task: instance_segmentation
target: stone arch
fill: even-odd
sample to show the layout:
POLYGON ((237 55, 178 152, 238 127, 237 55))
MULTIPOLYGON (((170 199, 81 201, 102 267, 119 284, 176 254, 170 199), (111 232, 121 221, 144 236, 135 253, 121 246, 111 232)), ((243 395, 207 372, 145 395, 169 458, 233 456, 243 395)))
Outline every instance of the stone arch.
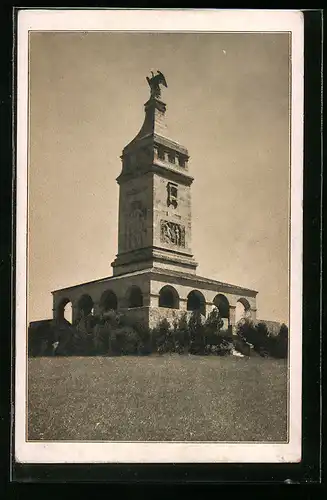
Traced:
POLYGON ((213 304, 218 308, 221 318, 228 318, 229 320, 230 315, 229 306, 230 308, 229 302, 226 296, 222 294, 217 294, 213 300, 213 304))
POLYGON ((247 299, 243 298, 238 299, 238 300, 236 304, 235 315, 235 322, 237 323, 242 319, 251 317, 250 304, 247 299))
POLYGON ((116 294, 111 290, 107 290, 102 293, 99 304, 101 311, 106 312, 110 311, 111 310, 117 310, 118 306, 118 302, 116 294))
POLYGON ((90 295, 86 294, 83 294, 79 299, 77 304, 78 316, 78 317, 85 316, 83 317, 93 314, 94 303, 90 295))
POLYGON ((128 290, 127 297, 127 304, 128 308, 133 308, 142 307, 143 305, 143 295, 141 290, 138 286, 134 285, 128 290))
POLYGON ((178 293, 175 288, 169 285, 164 285, 166 286, 162 287, 159 293, 159 307, 178 309, 179 309, 179 297, 178 293))
POLYGON ((187 310, 190 311, 199 311, 202 315, 206 316, 206 303, 204 295, 199 291, 197 290, 193 290, 188 294, 187 299, 187 310))
POLYGON ((73 315, 72 301, 67 297, 66 297, 62 299, 57 307, 57 319, 61 321, 65 320, 69 322, 70 323, 72 323, 72 313, 73 315))

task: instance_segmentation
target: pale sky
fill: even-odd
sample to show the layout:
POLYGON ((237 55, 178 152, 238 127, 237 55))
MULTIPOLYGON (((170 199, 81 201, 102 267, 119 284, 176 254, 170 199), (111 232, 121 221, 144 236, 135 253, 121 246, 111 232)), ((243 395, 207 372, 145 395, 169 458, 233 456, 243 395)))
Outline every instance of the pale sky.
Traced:
POLYGON ((187 147, 190 155, 190 170, 195 179, 192 188, 193 240, 194 257, 200 263, 196 274, 258 290, 258 318, 288 322, 289 151, 289 34, 184 33, 156 34, 91 32, 81 33, 32 33, 30 40, 30 121, 29 216, 28 321, 52 317, 52 290, 112 275, 111 263, 117 252, 118 206, 118 186, 115 180, 121 170, 120 157, 123 147, 134 138, 143 123, 145 103, 150 94, 145 77, 158 69, 164 73, 169 87, 163 91, 170 138, 187 147))

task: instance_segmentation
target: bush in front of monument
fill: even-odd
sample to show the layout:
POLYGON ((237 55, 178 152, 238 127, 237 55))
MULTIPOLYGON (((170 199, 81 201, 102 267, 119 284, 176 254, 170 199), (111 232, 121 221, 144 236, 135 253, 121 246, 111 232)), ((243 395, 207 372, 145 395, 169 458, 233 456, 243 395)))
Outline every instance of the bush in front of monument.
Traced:
POLYGON ((161 355, 167 353, 189 354, 196 355, 223 355, 231 354, 234 347, 230 332, 226 330, 222 330, 223 322, 217 308, 211 312, 205 321, 199 311, 193 311, 188 318, 186 313, 175 319, 172 326, 164 317, 151 332, 152 338, 152 351, 161 355))
POLYGON ((267 325, 262 321, 255 325, 255 340, 254 347, 257 351, 262 357, 267 357, 272 354, 272 346, 273 340, 269 333, 267 325))
POLYGON ((138 353, 139 338, 136 331, 131 327, 127 325, 121 325, 116 329, 112 332, 111 345, 111 350, 110 354, 118 356, 123 355, 134 355, 138 353))
POLYGON ((109 311, 104 314, 96 318, 96 322, 93 329, 93 350, 95 355, 109 355, 112 350, 112 344, 114 335, 114 331, 118 324, 118 319, 117 315, 115 311, 109 311))
POLYGON ((195 355, 209 355, 211 354, 224 356, 231 353, 233 349, 233 341, 230 332, 222 329, 223 325, 223 321, 217 308, 214 308, 209 314, 207 318, 203 320, 203 317, 199 311, 193 311, 189 319, 188 326, 190 342, 189 353, 195 355))
POLYGON ((46 356, 52 355, 54 350, 53 343, 56 339, 52 328, 50 322, 43 322, 39 327, 33 327, 29 326, 28 333, 28 353, 29 357, 46 356))
POLYGON ((29 329, 29 356, 90 356, 94 355, 107 356, 165 354, 171 353, 199 355, 216 355, 223 356, 240 353, 247 356, 255 354, 265 357, 287 358, 288 352, 288 328, 284 323, 274 333, 264 321, 256 323, 247 318, 238 323, 235 337, 230 330, 223 329, 223 322, 218 309, 214 308, 205 319, 199 311, 185 312, 175 317, 172 325, 165 317, 151 330, 139 320, 113 310, 97 316, 89 315, 81 318, 73 325, 65 321, 57 324, 45 324, 29 329))
POLYGON ((94 354, 99 355, 119 356, 122 355, 137 354, 139 351, 139 347, 141 340, 136 329, 125 316, 114 311, 111 311, 98 318, 93 329, 93 336, 94 354))
POLYGON ((283 323, 282 323, 279 330, 278 334, 275 336, 271 336, 271 352, 274 357, 283 359, 287 358, 288 354, 288 349, 289 335, 288 326, 283 323))
POLYGON ((235 341, 236 345, 241 346, 243 341, 244 347, 251 344, 253 351, 263 357, 267 357, 270 352, 271 343, 269 337, 268 330, 265 324, 261 322, 255 325, 253 321, 247 318, 243 318, 237 325, 237 329, 236 333, 239 338, 242 341, 240 342, 235 341))
POLYGON ((204 354, 212 354, 222 356, 228 355, 232 353, 234 346, 233 341, 230 330, 223 329, 224 323, 222 319, 218 308, 214 308, 209 314, 205 321, 203 325, 203 334, 205 346, 204 354))
POLYGON ((151 331, 148 326, 147 326, 141 322, 135 322, 133 326, 134 329, 138 337, 138 354, 141 355, 147 355, 151 354, 152 350, 152 338, 151 331))
POLYGON ((190 342, 190 335, 188 325, 187 315, 185 311, 178 319, 174 321, 173 328, 173 334, 175 342, 175 351, 179 354, 186 354, 189 352, 190 342))
POLYGON ((246 346, 251 345, 253 351, 263 357, 287 358, 288 348, 288 327, 284 324, 281 325, 278 335, 274 335, 270 333, 266 323, 261 321, 256 324, 252 321, 248 319, 244 319, 238 323, 236 333, 238 337, 235 342, 239 347, 242 343, 246 346))
POLYGON ((212 354, 224 356, 231 353, 233 348, 233 342, 229 331, 223 329, 224 323, 220 315, 219 309, 215 307, 209 314, 203 326, 203 332, 205 343, 205 354, 212 354))
POLYGON ((280 328, 278 335, 278 353, 280 357, 287 358, 288 354, 289 336, 289 331, 287 325, 283 323, 280 328))
POLYGON ((109 350, 109 346, 111 331, 110 323, 104 319, 100 319, 98 323, 95 325, 94 330, 93 340, 94 348, 94 353, 98 355, 106 355, 109 350))
POLYGON ((205 348, 206 344, 204 323, 203 322, 201 313, 196 310, 191 313, 189 318, 188 325, 190 340, 190 345, 189 350, 190 354, 197 355, 205 354, 205 348))
POLYGON ((209 354, 214 354, 220 356, 224 356, 232 354, 234 348, 234 344, 232 340, 229 336, 225 335, 227 336, 220 336, 219 342, 218 344, 209 346, 210 350, 209 354))
POLYGON ((160 320, 158 324, 152 330, 153 351, 159 353, 157 354, 162 354, 170 352, 171 353, 175 351, 174 339, 172 330, 170 324, 166 318, 160 320))

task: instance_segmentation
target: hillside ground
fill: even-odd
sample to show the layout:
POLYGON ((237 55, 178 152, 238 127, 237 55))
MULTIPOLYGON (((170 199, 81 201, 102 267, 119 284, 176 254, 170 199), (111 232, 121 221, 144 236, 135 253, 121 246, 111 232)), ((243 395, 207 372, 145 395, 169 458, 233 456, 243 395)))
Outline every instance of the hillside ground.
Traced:
POLYGON ((28 364, 28 440, 63 440, 176 441, 287 441, 287 361, 256 357, 245 358, 210 356, 191 356, 165 355, 138 357, 56 357, 30 358, 28 364))

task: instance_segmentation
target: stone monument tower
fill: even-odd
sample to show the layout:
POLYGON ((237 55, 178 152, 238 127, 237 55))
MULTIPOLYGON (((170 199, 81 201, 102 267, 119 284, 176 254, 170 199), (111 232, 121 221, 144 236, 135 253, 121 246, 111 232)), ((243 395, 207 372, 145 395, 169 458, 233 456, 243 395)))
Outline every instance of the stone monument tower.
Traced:
POLYGON ((159 319, 165 318, 172 321, 182 314, 198 310, 205 317, 213 307, 217 307, 227 327, 234 328, 236 306, 241 304, 246 316, 256 317, 256 291, 196 275, 197 264, 192 254, 192 230, 191 185, 194 180, 189 171, 189 154, 186 148, 168 137, 166 121, 166 105, 161 98, 161 86, 168 87, 164 75, 159 71, 147 79, 150 89, 150 96, 145 105, 144 122, 138 134, 122 151, 122 170, 117 179, 119 186, 118 252, 112 264, 113 276, 53 291, 53 313, 55 321, 60 321, 64 316, 65 306, 70 302, 72 306, 72 323, 76 322, 83 316, 104 314, 112 309, 120 311, 150 327, 155 326, 159 319))
POLYGON ((191 198, 190 187, 193 181, 188 171, 188 152, 186 148, 168 138, 166 119, 166 105, 160 98, 160 82, 167 84, 161 72, 148 80, 152 91, 150 98, 145 104, 145 117, 144 122, 137 136, 124 148, 122 156, 122 171, 117 180, 120 187, 119 203, 118 254, 116 260, 112 263, 114 276, 141 269, 157 267, 195 274, 197 264, 193 258, 191 246, 191 198), (160 77, 157 93, 152 90, 153 82, 160 77))

